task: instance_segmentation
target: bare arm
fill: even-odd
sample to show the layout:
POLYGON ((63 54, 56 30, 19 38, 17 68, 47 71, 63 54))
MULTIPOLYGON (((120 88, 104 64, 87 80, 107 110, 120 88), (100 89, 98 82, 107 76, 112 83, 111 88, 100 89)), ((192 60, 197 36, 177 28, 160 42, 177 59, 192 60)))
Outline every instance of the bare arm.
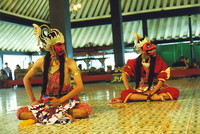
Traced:
POLYGON ((36 101, 34 94, 32 90, 31 82, 30 81, 33 76, 37 73, 40 68, 42 63, 42 59, 38 59, 34 65, 33 65, 32 69, 30 69, 23 79, 24 84, 25 88, 30 100, 33 104, 36 104, 40 102, 36 101))
POLYGON ((126 75, 128 74, 122 73, 122 77, 124 85, 127 90, 130 89, 129 80, 128 76, 126 75))

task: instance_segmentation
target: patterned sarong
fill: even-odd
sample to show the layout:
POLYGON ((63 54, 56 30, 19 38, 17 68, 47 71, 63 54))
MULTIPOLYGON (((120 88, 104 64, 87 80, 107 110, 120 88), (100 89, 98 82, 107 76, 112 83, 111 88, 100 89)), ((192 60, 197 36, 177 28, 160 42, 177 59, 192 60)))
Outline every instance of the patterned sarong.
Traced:
POLYGON ((64 105, 61 105, 57 107, 50 106, 49 104, 41 103, 42 104, 28 106, 29 111, 31 111, 38 121, 38 123, 47 124, 67 124, 72 122, 70 118, 65 116, 66 113, 68 113, 68 109, 69 110, 76 106, 75 105, 80 103, 80 101, 78 101, 74 100, 64 105))

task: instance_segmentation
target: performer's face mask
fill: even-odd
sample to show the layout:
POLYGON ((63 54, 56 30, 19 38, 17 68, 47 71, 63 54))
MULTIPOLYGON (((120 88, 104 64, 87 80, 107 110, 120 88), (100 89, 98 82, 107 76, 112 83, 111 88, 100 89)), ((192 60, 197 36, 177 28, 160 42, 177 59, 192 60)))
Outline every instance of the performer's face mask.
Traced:
POLYGON ((154 45, 150 42, 146 42, 142 47, 142 49, 146 55, 155 55, 156 53, 156 46, 154 45))
POLYGON ((53 46, 54 48, 54 50, 57 56, 59 56, 63 55, 65 51, 65 47, 64 43, 57 43, 53 46))

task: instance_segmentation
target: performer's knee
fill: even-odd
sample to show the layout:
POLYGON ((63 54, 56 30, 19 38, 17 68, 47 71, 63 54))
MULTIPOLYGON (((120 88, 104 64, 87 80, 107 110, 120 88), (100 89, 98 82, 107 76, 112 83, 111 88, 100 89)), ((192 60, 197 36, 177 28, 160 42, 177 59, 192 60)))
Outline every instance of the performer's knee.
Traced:
POLYGON ((125 100, 127 96, 131 93, 132 93, 131 90, 123 90, 121 93, 121 99, 124 100, 125 100))
POLYGON ((18 109, 16 114, 17 118, 17 119, 22 120, 24 119, 21 118, 21 114, 24 112, 29 112, 28 107, 22 107, 18 109))
POLYGON ((162 90, 158 92, 158 94, 163 93, 167 93, 171 100, 172 99, 177 100, 178 99, 180 95, 180 91, 176 88, 172 87, 167 87, 169 88, 162 89, 162 90))
POLYGON ((178 99, 180 95, 180 91, 176 88, 174 88, 172 87, 170 91, 168 92, 172 95, 173 99, 177 100, 178 99))
POLYGON ((75 118, 84 118, 88 117, 88 116, 87 112, 81 109, 79 109, 75 108, 75 109, 70 110, 70 114, 75 118))
POLYGON ((77 111, 73 111, 76 113, 78 114, 76 115, 83 117, 84 118, 89 116, 92 112, 92 107, 88 104, 84 102, 79 103, 77 106, 75 106, 74 110, 77 109, 79 110, 77 111))

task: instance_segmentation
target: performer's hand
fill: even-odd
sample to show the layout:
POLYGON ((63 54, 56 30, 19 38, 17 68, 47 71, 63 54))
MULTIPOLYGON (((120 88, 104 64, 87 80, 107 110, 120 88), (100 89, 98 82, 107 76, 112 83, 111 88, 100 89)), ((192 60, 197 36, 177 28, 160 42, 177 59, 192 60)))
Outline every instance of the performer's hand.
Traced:
POLYGON ((48 97, 48 98, 50 101, 50 105, 52 105, 54 107, 59 106, 61 103, 59 99, 55 97, 48 97))
POLYGON ((32 103, 33 105, 42 103, 42 100, 40 99, 38 100, 32 101, 32 103))

